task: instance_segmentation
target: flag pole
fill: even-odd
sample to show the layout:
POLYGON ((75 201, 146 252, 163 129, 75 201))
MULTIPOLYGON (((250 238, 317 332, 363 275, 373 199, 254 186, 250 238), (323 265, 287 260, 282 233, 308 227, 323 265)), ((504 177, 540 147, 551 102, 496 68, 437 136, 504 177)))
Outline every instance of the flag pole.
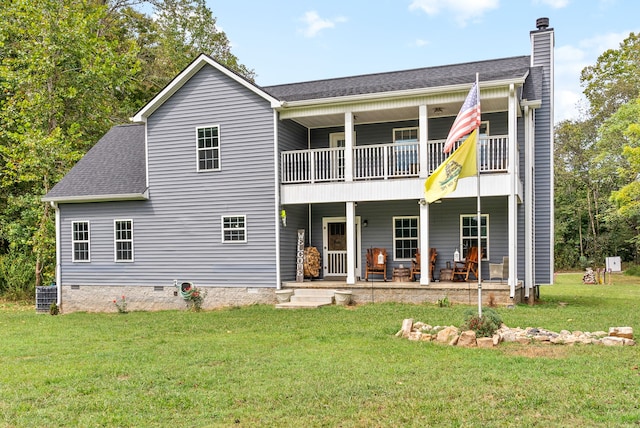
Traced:
MULTIPOLYGON (((478 294, 478 316, 482 318, 482 294, 481 271, 481 265, 483 249, 482 250, 481 233, 482 226, 480 191, 480 174, 481 164, 480 149, 481 145, 478 137, 478 142, 476 145, 476 155, 477 195, 477 237, 478 257, 477 282, 478 294)), ((476 72, 476 86, 478 103, 480 103, 479 86, 479 74, 476 72)), ((478 130, 479 126, 478 124, 475 129, 478 130)))

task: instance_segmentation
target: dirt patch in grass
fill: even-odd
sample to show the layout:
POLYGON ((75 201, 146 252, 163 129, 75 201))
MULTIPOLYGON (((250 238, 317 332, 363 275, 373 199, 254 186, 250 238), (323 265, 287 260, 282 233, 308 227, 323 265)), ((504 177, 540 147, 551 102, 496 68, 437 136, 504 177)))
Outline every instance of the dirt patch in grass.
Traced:
POLYGON ((529 358, 550 358, 554 359, 565 358, 568 353, 567 345, 550 346, 552 345, 518 345, 514 344, 513 346, 502 347, 500 350, 506 355, 513 356, 519 356, 529 358))

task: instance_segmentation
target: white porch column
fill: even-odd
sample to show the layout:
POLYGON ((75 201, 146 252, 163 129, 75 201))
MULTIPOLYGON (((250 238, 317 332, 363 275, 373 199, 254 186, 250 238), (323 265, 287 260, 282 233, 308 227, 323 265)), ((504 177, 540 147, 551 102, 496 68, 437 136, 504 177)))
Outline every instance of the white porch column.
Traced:
POLYGON ((420 199, 420 218, 419 222, 420 244, 421 261, 420 266, 421 271, 420 280, 420 285, 429 285, 431 276, 429 273, 430 265, 430 244, 429 237, 430 239, 429 230, 429 204, 420 199))
POLYGON ((420 171, 419 176, 426 179, 428 176, 428 109, 426 105, 419 105, 419 157, 420 171))
POLYGON ((349 112, 345 112, 345 146, 344 151, 345 168, 344 172, 345 176, 345 181, 349 182, 353 181, 353 171, 354 157, 353 153, 354 143, 354 129, 353 116, 352 112, 348 111, 349 112))
POLYGON ((356 267, 355 258, 359 256, 356 253, 356 245, 355 206, 355 202, 346 202, 346 229, 347 251, 347 274, 346 283, 350 285, 355 284, 355 265, 356 267))
POLYGON ((517 149, 518 145, 517 138, 517 114, 516 110, 517 106, 515 88, 511 83, 509 94, 508 117, 509 153, 509 161, 510 189, 508 199, 508 233, 509 244, 508 248, 509 266, 508 282, 510 289, 510 297, 514 299, 515 293, 515 285, 517 281, 516 275, 518 262, 517 257, 517 244, 518 240, 517 227, 517 198, 516 194, 517 190, 518 177, 517 170, 518 154, 517 149))

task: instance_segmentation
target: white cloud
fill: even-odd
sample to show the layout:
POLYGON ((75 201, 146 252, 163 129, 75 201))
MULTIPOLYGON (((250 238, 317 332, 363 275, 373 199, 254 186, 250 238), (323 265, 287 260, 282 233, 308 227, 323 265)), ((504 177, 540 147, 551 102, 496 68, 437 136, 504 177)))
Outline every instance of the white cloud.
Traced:
POLYGON ((415 46, 420 47, 426 46, 427 45, 431 43, 427 40, 421 39, 417 39, 415 42, 415 46))
POLYGON ((316 11, 308 11, 300 20, 304 22, 307 26, 302 31, 305 37, 314 37, 321 31, 325 29, 335 27, 336 23, 346 22, 348 20, 343 17, 338 17, 333 19, 333 20, 321 18, 316 11))
POLYGON ((552 7, 552 8, 556 9, 560 9, 565 7, 569 5, 569 0, 534 0, 534 4, 541 4, 552 7))
POLYGON ((499 0, 413 0, 409 7, 410 10, 421 10, 431 16, 436 15, 443 11, 451 12, 455 17, 456 22, 461 26, 465 26, 469 20, 480 18, 486 11, 499 7, 499 0))

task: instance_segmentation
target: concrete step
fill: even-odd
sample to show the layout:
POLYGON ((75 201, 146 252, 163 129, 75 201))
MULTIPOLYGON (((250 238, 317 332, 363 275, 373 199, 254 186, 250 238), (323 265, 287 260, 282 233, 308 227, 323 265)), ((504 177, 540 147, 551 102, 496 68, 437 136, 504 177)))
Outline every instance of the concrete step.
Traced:
POLYGON ((331 289, 294 289, 294 296, 302 296, 309 297, 307 296, 318 297, 326 297, 333 298, 335 290, 331 289))
POLYGON ((282 309, 309 309, 318 308, 322 306, 327 306, 333 303, 305 302, 288 302, 276 304, 275 308, 282 309))
POLYGON ((333 301, 333 296, 329 297, 323 296, 299 296, 294 294, 290 299, 291 302, 314 302, 331 304, 333 301))
POLYGON ((294 293, 291 297, 289 302, 276 304, 276 308, 288 308, 292 309, 297 308, 317 308, 323 306, 332 305, 334 302, 334 296, 335 290, 329 289, 295 289, 294 293))

